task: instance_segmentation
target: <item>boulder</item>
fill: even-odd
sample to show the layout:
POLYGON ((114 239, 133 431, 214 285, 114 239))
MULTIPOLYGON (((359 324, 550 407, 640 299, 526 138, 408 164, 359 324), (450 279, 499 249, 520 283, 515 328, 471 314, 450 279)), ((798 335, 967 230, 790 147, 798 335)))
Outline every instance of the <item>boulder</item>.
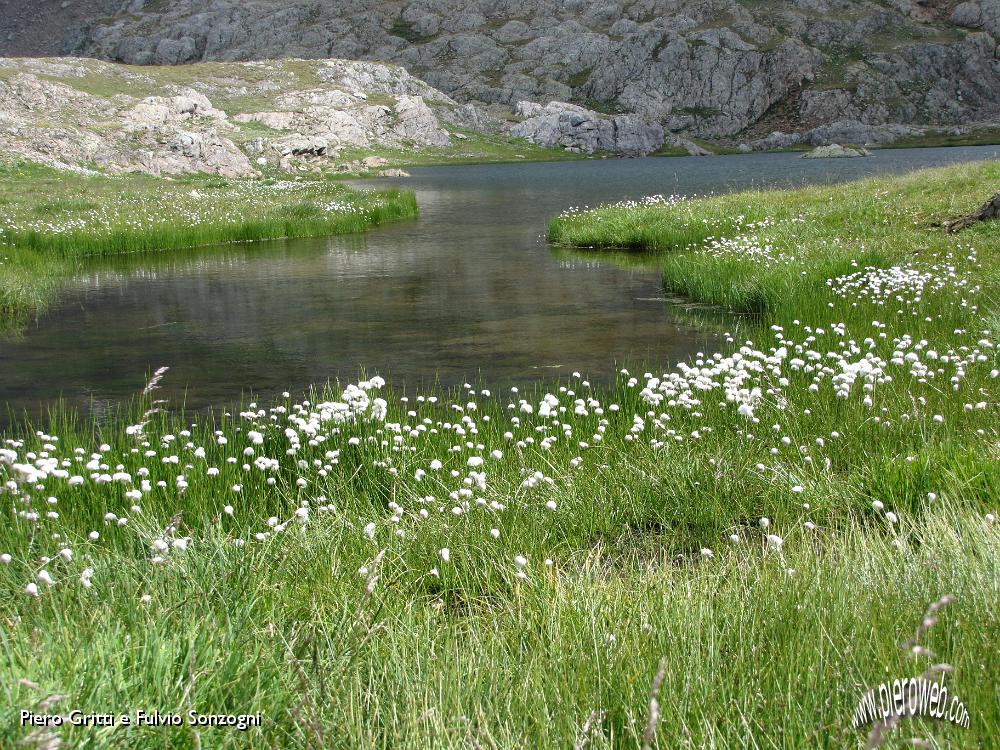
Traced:
POLYGON ((954 9, 950 18, 951 22, 959 26, 987 31, 996 36, 1000 36, 1000 0, 978 0, 970 2, 961 2, 954 9))
POLYGON ((143 99, 124 115, 128 126, 138 129, 147 129, 171 123, 175 124, 187 121, 193 118, 209 118, 217 120, 227 120, 226 113, 215 108, 205 95, 192 89, 184 89, 181 94, 169 97, 154 96, 143 99))
POLYGON ((392 128, 393 133, 398 140, 409 141, 420 146, 435 146, 442 147, 450 145, 450 136, 441 126, 436 116, 420 96, 404 96, 398 98, 395 108, 396 121, 392 128))
POLYGON ((815 159, 822 158, 846 158, 870 156, 870 152, 863 147, 847 146, 843 146, 835 143, 829 145, 819 146, 803 155, 801 158, 815 159))
POLYGON ((258 175, 257 171, 243 152, 231 141, 214 133, 204 133, 185 131, 178 131, 170 134, 155 133, 157 142, 153 149, 140 152, 138 158, 140 164, 149 172, 155 175, 206 172, 226 177, 244 177, 258 175), (159 138, 164 138, 164 143, 160 146, 159 138))

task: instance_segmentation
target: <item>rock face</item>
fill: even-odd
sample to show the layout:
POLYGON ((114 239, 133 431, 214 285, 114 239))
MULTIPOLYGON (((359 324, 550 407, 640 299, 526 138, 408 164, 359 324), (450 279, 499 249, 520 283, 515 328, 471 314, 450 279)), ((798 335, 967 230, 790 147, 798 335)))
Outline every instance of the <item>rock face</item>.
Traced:
POLYGON ((811 159, 830 158, 846 158, 871 156, 871 153, 863 147, 843 146, 835 143, 823 146, 818 146, 805 154, 801 158, 811 159))
POLYGON ((642 156, 657 150, 664 142, 663 128, 658 124, 648 122, 634 115, 602 116, 595 112, 576 105, 553 101, 543 107, 534 103, 522 101, 515 107, 515 112, 527 118, 511 129, 511 135, 524 138, 531 142, 548 147, 561 146, 567 151, 591 154, 597 151, 613 152, 628 156, 642 156))
MULTIPOLYGON (((461 103, 513 106, 519 101, 567 101, 615 114, 631 113, 679 135, 715 138, 737 137, 751 148, 773 131, 797 135, 836 123, 851 122, 868 128, 929 126, 947 127, 1000 120, 1000 63, 996 46, 1000 28, 1000 0, 884 0, 791 0, 787 3, 746 0, 408 0, 319 2, 315 0, 118 0, 75 0, 74 18, 81 17, 80 7, 92 7, 91 23, 63 35, 51 6, 31 0, 6 0, 13 46, 23 55, 28 40, 43 46, 40 29, 54 28, 50 45, 90 56, 138 64, 166 64, 287 57, 372 59, 398 63, 461 103)), ((569 138, 555 122, 542 126, 574 147, 587 148, 594 138, 569 138)))
POLYGON ((949 20, 956 25, 973 29, 980 29, 991 34, 995 37, 1000 36, 1000 0, 977 0, 970 2, 961 2, 954 9, 949 20))
MULTIPOLYGON (((0 59, 0 154, 12 154, 58 167, 76 169, 96 168, 114 173, 138 170, 157 175, 206 172, 228 177, 256 176, 261 166, 270 165, 291 171, 331 166, 343 148, 401 147, 408 148, 443 147, 452 142, 446 123, 474 118, 480 125, 495 127, 487 114, 464 107, 399 68, 372 63, 335 60, 213 64, 167 71, 136 72, 123 66, 91 60, 0 59)), ((356 166, 364 170, 384 165, 384 160, 369 165, 367 158, 356 166)))

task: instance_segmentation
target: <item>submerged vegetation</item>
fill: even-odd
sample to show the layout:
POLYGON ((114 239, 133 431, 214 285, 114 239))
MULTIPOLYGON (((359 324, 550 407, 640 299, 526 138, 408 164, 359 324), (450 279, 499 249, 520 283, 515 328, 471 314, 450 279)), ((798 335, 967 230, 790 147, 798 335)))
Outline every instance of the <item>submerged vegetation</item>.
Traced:
POLYGON ((386 221, 417 215, 413 193, 396 191, 359 191, 329 180, 300 178, 264 179, 229 179, 200 175, 166 179, 137 174, 115 177, 62 172, 28 162, 0 163, 0 325, 12 326, 41 310, 51 300, 61 281, 76 270, 78 261, 85 256, 164 250, 219 243, 358 232, 386 221))
POLYGON ((658 249, 668 286, 703 300, 758 314, 722 346, 664 373, 623 371, 613 384, 592 384, 582 376, 499 393, 472 383, 452 391, 390 392, 380 378, 210 415, 191 415, 156 398, 159 370, 135 402, 97 423, 63 411, 7 434, 0 449, 0 476, 9 514, 0 531, 0 617, 5 623, 0 740, 138 747, 579 747, 866 747, 868 731, 850 726, 857 702, 870 687, 947 663, 946 684, 971 713, 969 728, 907 719, 887 743, 915 737, 951 747, 986 747, 1000 733, 999 670, 1000 493, 997 228, 986 224, 957 237, 929 226, 978 205, 1000 176, 1000 165, 988 163, 836 187, 691 200, 672 199, 568 213, 553 223, 552 236, 565 243, 658 249), (16 710, 27 707, 41 712, 158 710, 184 715, 184 727, 19 727, 16 710), (186 724, 187 714, 262 714, 262 724, 241 734, 186 724), (953 603, 925 617, 926 605, 948 595, 953 603))

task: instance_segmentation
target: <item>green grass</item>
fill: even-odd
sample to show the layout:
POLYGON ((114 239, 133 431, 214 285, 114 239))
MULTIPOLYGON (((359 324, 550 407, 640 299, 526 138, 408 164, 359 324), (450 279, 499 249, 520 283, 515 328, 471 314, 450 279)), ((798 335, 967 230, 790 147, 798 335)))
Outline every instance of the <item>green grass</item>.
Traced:
POLYGON ((246 403, 212 414, 190 414, 152 390, 96 420, 59 408, 37 424, 19 423, 7 431, 7 463, 35 463, 47 476, 0 464, 0 480, 14 483, 0 533, 0 619, 4 625, 0 671, 0 745, 24 739, 17 712, 60 695, 59 710, 261 713, 264 724, 245 733, 199 728, 52 729, 67 745, 88 747, 635 748, 647 732, 650 684, 663 663, 652 748, 863 748, 867 732, 850 727, 855 704, 866 689, 947 662, 946 685, 970 710, 969 729, 909 719, 884 748, 921 736, 937 748, 989 748, 1000 731, 997 582, 1000 577, 999 475, 997 237, 994 226, 953 237, 929 225, 975 206, 997 181, 997 163, 793 192, 757 193, 571 215, 553 224, 553 235, 625 245, 660 228, 651 262, 704 264, 693 296, 726 296, 707 281, 712 264, 736 289, 730 303, 757 316, 735 319, 720 349, 657 376, 623 373, 611 384, 591 384, 578 377, 490 394, 477 387, 420 391, 327 387, 271 404, 246 403), (733 259, 707 253, 702 218, 718 238, 746 235, 772 243, 781 261, 743 265, 768 302, 753 304, 733 259), (873 285, 823 279, 853 261, 891 263, 929 275, 919 295, 907 286, 874 298, 873 285), (946 594, 955 597, 920 641, 934 658, 903 651, 929 604, 946 594))
POLYGON ((25 162, 0 163, 0 325, 14 327, 43 310, 58 289, 60 280, 75 272, 82 257, 165 250, 220 243, 358 232, 387 221, 415 216, 417 209, 413 193, 397 191, 356 191, 330 180, 285 178, 231 180, 201 175, 164 179, 138 174, 114 177, 67 174, 25 162))
MULTIPOLYGON (((783 321, 802 316, 803 310, 814 306, 826 280, 865 266, 887 267, 916 256, 926 260, 956 248, 958 243, 933 225, 968 212, 991 195, 1000 179, 1000 163, 988 162, 939 170, 922 171, 905 177, 870 179, 850 186, 821 187, 791 191, 743 192, 700 200, 646 206, 636 202, 584 212, 568 212, 550 222, 549 240, 563 246, 654 251, 648 260, 663 267, 665 289, 699 302, 717 305, 742 313, 764 313, 783 321), (731 241, 738 236, 792 260, 772 263, 738 252, 707 253, 708 237, 731 241), (759 229, 751 225, 766 219, 770 225, 759 229)), ((1000 233, 996 225, 984 225, 968 236, 995 239, 1000 233)))

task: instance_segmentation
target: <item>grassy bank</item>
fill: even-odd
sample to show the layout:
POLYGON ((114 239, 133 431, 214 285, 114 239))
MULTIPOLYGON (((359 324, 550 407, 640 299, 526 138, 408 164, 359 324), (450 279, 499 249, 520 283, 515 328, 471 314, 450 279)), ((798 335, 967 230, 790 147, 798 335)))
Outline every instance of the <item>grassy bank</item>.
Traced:
POLYGON ((925 222, 975 206, 998 167, 988 164, 827 189, 736 196, 568 215, 554 226, 610 237, 603 217, 639 227, 644 212, 663 227, 661 263, 690 255, 739 279, 718 244, 749 232, 772 241, 768 263, 744 261, 770 279, 781 263, 845 263, 851 274, 787 286, 799 298, 767 305, 752 334, 665 373, 622 373, 612 385, 593 385, 580 376, 499 393, 476 387, 415 393, 387 392, 379 378, 213 415, 185 415, 158 400, 155 382, 118 414, 94 423, 64 411, 7 435, 0 461, 9 514, 0 538, 0 617, 4 623, 0 743, 55 735, 71 746, 110 747, 676 748, 863 748, 868 731, 850 726, 863 691, 947 663, 946 686, 967 706, 970 727, 908 719, 884 747, 918 736, 934 747, 986 748, 1000 732, 998 614, 1000 559, 995 228, 949 238, 925 222), (19 728, 17 710, 60 711, 261 714, 263 724, 241 732, 201 727, 19 728), (888 275, 866 267, 876 249, 898 266, 888 275), (923 623, 926 608, 947 594, 954 599, 923 623), (694 229, 699 219, 712 217, 714 242, 694 229))
POLYGON ((0 325, 14 325, 45 308, 63 279, 74 272, 81 257, 172 249, 219 243, 358 232, 384 222, 417 215, 417 207, 412 192, 362 192, 322 179, 229 180, 201 175, 164 179, 138 174, 118 177, 92 176, 61 172, 27 162, 0 163, 0 325))
POLYGON ((871 179, 845 186, 821 187, 791 191, 743 192, 693 201, 674 196, 660 196, 585 211, 569 210, 551 221, 548 238, 556 244, 575 247, 628 249, 658 252, 651 261, 663 266, 666 289, 696 301, 723 306, 737 312, 760 313, 783 320, 825 316, 830 301, 816 293, 829 287, 827 281, 856 273, 867 267, 887 268, 900 263, 933 270, 976 240, 991 252, 1000 229, 987 223, 955 239, 933 226, 972 210, 992 194, 1000 180, 1000 162, 988 162, 919 172, 907 176, 871 179))

